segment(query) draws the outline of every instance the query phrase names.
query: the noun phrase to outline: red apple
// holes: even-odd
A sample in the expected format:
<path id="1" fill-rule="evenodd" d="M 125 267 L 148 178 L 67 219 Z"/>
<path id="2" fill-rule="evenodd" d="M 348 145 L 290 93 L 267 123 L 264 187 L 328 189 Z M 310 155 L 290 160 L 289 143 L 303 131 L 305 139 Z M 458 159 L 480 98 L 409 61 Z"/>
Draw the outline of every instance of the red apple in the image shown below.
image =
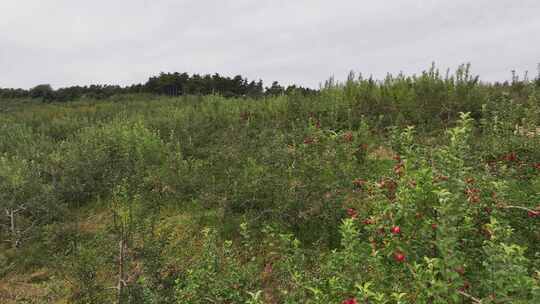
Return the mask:
<path id="1" fill-rule="evenodd" d="M 400 262 L 400 263 L 405 261 L 406 257 L 405 254 L 399 251 L 398 251 L 394 253 L 394 259 L 396 262 Z"/>
<path id="2" fill-rule="evenodd" d="M 348 208 L 347 211 L 347 213 L 352 219 L 356 219 L 358 215 L 358 212 L 353 208 Z"/>
<path id="3" fill-rule="evenodd" d="M 343 300 L 342 303 L 343 304 L 358 304 L 357 300 L 354 298 L 348 298 L 350 299 Z"/>
<path id="4" fill-rule="evenodd" d="M 530 210 L 528 211 L 528 215 L 530 218 L 534 218 L 540 216 L 540 211 L 536 211 Z"/>
<path id="5" fill-rule="evenodd" d="M 347 132 L 343 135 L 343 139 L 347 142 L 352 142 L 353 140 L 353 136 L 352 132 Z"/>

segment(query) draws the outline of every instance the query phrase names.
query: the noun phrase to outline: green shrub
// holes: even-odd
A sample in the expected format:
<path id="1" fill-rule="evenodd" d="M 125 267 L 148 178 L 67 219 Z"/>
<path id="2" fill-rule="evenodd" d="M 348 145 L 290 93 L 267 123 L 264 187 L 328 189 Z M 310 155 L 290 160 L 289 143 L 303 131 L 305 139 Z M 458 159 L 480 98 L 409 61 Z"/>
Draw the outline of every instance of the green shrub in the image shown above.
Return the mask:
<path id="1" fill-rule="evenodd" d="M 32 239 L 38 239 L 41 227 L 57 217 L 61 206 L 57 202 L 52 187 L 45 183 L 35 163 L 18 157 L 12 157 L 5 155 L 0 155 L 0 210 L 2 211 L 0 236 L 3 241 L 8 241 L 12 248 L 16 249 L 31 242 Z"/>
<path id="2" fill-rule="evenodd" d="M 124 179 L 128 180 L 131 187 L 138 188 L 151 171 L 165 164 L 167 153 L 167 147 L 157 134 L 148 129 L 141 122 L 131 123 L 119 121 L 112 124 L 84 129 L 74 137 L 71 141 L 63 143 L 56 155 L 58 162 L 57 190 L 65 201 L 71 204 L 80 204 L 98 196 L 105 196 L 109 194 L 114 186 Z"/>
<path id="3" fill-rule="evenodd" d="M 252 297 L 248 291 L 257 289 L 257 278 L 254 278 L 255 272 L 250 269 L 250 264 L 244 265 L 239 263 L 238 255 L 235 253 L 231 242 L 227 241 L 220 243 L 217 238 L 215 231 L 209 230 L 203 231 L 204 236 L 203 247 L 200 256 L 196 258 L 190 268 L 185 270 L 184 275 L 177 280 L 176 293 L 176 299 L 177 303 L 245 303 Z"/>

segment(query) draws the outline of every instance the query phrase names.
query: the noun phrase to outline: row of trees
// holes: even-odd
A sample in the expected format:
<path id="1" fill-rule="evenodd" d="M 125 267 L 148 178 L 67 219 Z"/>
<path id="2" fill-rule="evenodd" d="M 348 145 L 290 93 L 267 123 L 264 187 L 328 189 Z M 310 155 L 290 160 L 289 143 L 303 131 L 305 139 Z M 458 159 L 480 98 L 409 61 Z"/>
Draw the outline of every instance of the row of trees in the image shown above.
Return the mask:
<path id="1" fill-rule="evenodd" d="M 181 73 L 174 73 L 160 73 L 159 75 L 150 77 L 144 84 L 135 84 L 130 86 L 106 85 L 74 86 L 62 88 L 55 90 L 48 84 L 42 84 L 28 90 L 20 89 L 0 88 L 0 98 L 6 99 L 27 98 L 38 98 L 44 101 L 70 101 L 85 97 L 95 99 L 104 99 L 114 95 L 146 93 L 172 96 L 191 95 L 207 95 L 214 94 L 229 97 L 245 97 L 259 98 L 265 96 L 275 96 L 285 94 L 299 93 L 303 95 L 316 94 L 316 90 L 293 85 L 285 87 L 274 81 L 270 87 L 263 87 L 263 81 L 250 81 L 240 75 L 229 77 L 223 76 L 217 73 L 204 75 Z"/>
<path id="2" fill-rule="evenodd" d="M 273 96 L 299 94 L 306 96 L 316 94 L 320 91 L 295 85 L 283 86 L 275 81 L 268 87 L 263 87 L 263 80 L 251 81 L 239 75 L 232 77 L 223 76 L 217 73 L 204 75 L 183 73 L 162 73 L 151 77 L 143 84 L 134 84 L 129 86 L 107 85 L 72 86 L 54 90 L 49 84 L 42 84 L 28 90 L 8 88 L 0 88 L 0 99 L 12 99 L 33 98 L 40 99 L 46 102 L 55 101 L 65 102 L 82 98 L 99 99 L 105 99 L 115 95 L 144 93 L 173 96 L 192 95 L 208 95 L 213 94 L 228 97 L 245 97 L 258 98 L 266 96 Z M 494 83 L 495 86 L 509 87 L 519 91 L 527 83 L 531 82 L 526 73 L 522 80 L 512 71 L 512 82 Z M 538 76 L 532 81 L 540 88 L 540 65 L 539 63 Z M 332 87 L 334 83 L 333 78 L 325 83 L 325 88 Z"/>

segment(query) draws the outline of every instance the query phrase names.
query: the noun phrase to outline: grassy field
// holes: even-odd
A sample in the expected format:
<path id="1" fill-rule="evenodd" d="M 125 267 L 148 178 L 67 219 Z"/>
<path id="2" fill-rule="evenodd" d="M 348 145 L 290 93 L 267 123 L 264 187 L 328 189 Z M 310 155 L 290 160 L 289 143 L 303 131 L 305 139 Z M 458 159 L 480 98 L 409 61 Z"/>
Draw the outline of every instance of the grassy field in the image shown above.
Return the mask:
<path id="1" fill-rule="evenodd" d="M 118 95 L 104 101 L 83 100 L 49 104 L 23 100 L 0 100 L 0 224 L 0 303 L 471 303 L 540 303 L 540 87 L 533 83 L 517 82 L 502 85 L 482 84 L 462 68 L 454 76 L 442 77 L 434 68 L 417 77 L 395 76 L 379 81 L 351 76 L 345 84 L 328 83 L 320 92 L 308 97 L 296 94 L 257 99 L 210 96 L 162 97 L 158 96 Z"/>

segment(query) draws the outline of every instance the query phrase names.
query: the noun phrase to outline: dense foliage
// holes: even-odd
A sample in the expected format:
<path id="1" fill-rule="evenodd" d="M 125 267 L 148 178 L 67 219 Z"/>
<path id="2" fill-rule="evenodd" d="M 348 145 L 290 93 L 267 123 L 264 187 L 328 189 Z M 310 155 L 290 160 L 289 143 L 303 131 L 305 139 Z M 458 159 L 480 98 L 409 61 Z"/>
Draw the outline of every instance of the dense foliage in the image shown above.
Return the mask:
<path id="1" fill-rule="evenodd" d="M 540 88 L 535 81 L 518 81 L 498 85 L 481 83 L 464 65 L 453 75 L 442 76 L 434 67 L 418 76 L 389 76 L 381 82 L 351 74 L 345 84 L 329 80 L 316 95 L 275 87 L 277 95 L 258 98 L 235 97 L 249 94 L 250 82 L 238 79 L 247 91 L 232 91 L 229 97 L 212 94 L 212 85 L 201 91 L 185 91 L 181 74 L 164 74 L 150 81 L 156 93 L 184 96 L 132 95 L 99 101 L 88 99 L 67 103 L 46 103 L 24 100 L 6 100 L 0 103 L 0 301 L 4 303 L 507 303 L 540 303 Z M 52 90 L 45 85 L 35 92 L 41 96 Z M 169 94 L 170 85 L 177 85 L 178 93 Z"/>
<path id="2" fill-rule="evenodd" d="M 305 95 L 313 95 L 318 92 L 312 89 L 291 85 L 284 87 L 275 82 L 269 87 L 264 88 L 262 80 L 257 81 L 250 81 L 240 75 L 234 76 L 233 78 L 219 75 L 220 74 L 206 75 L 180 73 L 161 73 L 157 76 L 150 77 L 146 83 L 122 87 L 117 85 L 104 85 L 74 86 L 62 88 L 55 90 L 48 84 L 41 84 L 28 90 L 20 89 L 0 88 L 0 99 L 19 99 L 30 98 L 47 102 L 64 102 L 85 99 L 91 99 L 98 100 L 132 94 L 148 94 L 174 96 L 191 95 L 220 95 L 226 97 L 240 97 L 259 98 L 265 96 L 275 96 L 295 93 Z"/>

